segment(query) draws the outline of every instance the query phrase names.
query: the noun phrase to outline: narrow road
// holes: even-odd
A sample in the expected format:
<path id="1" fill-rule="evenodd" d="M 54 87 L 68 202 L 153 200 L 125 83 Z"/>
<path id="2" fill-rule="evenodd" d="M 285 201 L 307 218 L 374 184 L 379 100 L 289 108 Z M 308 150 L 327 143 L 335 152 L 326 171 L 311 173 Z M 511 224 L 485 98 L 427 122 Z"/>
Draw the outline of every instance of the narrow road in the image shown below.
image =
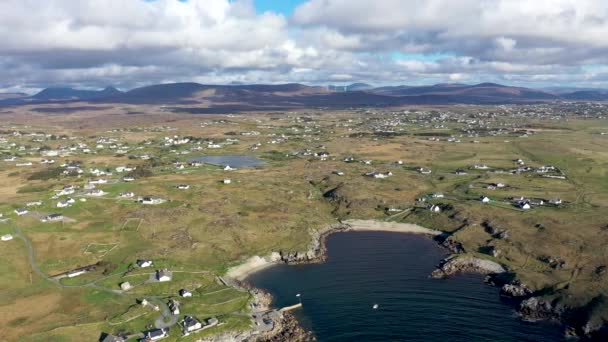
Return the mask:
<path id="1" fill-rule="evenodd" d="M 63 284 L 58 280 L 48 275 L 42 271 L 36 261 L 36 257 L 34 249 L 30 240 L 25 236 L 20 228 L 14 225 L 15 236 L 23 241 L 27 250 L 28 260 L 33 271 L 45 280 L 53 283 L 62 288 L 81 288 L 88 287 L 103 291 L 111 292 L 112 293 L 123 296 L 132 296 L 124 291 L 103 287 L 98 285 L 96 283 L 104 280 L 117 275 L 117 274 L 110 275 L 82 285 L 67 285 Z M 155 321 L 156 328 L 168 328 L 176 324 L 178 320 L 178 316 L 173 315 L 164 301 L 163 302 L 164 296 L 153 296 L 145 298 L 155 301 L 161 309 L 161 314 Z"/>

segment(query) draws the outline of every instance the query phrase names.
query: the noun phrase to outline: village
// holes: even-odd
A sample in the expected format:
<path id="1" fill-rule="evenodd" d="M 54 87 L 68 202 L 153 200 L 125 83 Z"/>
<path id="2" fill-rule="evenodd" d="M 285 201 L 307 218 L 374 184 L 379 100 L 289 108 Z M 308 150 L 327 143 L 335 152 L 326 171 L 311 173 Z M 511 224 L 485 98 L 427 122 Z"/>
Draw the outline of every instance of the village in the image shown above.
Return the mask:
<path id="1" fill-rule="evenodd" d="M 14 335 L 25 329 L 40 336 L 75 334 L 68 327 L 74 324 L 93 324 L 97 340 L 105 342 L 175 340 L 191 341 L 228 332 L 254 329 L 260 336 L 273 329 L 276 312 L 262 315 L 251 308 L 256 296 L 224 278 L 226 270 L 253 255 L 263 255 L 275 250 L 305 250 L 310 242 L 310 231 L 351 217 L 415 223 L 450 234 L 464 252 L 492 259 L 517 271 L 521 280 L 538 288 L 571 282 L 571 300 L 584 301 L 586 296 L 607 290 L 593 281 L 571 279 L 573 267 L 578 274 L 592 274 L 603 265 L 603 255 L 593 254 L 593 236 L 607 230 L 600 214 L 608 203 L 601 165 L 606 162 L 596 149 L 608 146 L 608 128 L 604 120 L 608 106 L 600 104 L 558 103 L 522 106 L 460 106 L 436 108 L 325 110 L 197 116 L 173 113 L 170 122 L 137 121 L 126 126 L 107 124 L 82 131 L 41 122 L 26 124 L 18 120 L 0 127 L 0 166 L 3 200 L 0 204 L 0 242 L 11 267 L 21 269 L 10 282 L 0 283 L 7 294 L 0 302 L 1 310 L 23 306 L 8 298 L 31 286 L 32 296 L 52 296 L 60 288 L 66 301 L 78 303 L 72 314 L 46 322 L 20 319 L 37 314 L 16 310 L 10 328 Z M 575 149 L 561 142 L 564 136 L 586 142 Z M 46 315 L 52 316 L 63 304 L 58 300 Z M 567 228 L 574 222 L 585 227 L 574 233 Z M 578 221 L 576 212 L 596 213 Z M 573 249 L 588 251 L 575 259 Z M 582 176 L 597 180 L 581 183 Z M 563 128 L 575 122 L 575 129 Z"/>

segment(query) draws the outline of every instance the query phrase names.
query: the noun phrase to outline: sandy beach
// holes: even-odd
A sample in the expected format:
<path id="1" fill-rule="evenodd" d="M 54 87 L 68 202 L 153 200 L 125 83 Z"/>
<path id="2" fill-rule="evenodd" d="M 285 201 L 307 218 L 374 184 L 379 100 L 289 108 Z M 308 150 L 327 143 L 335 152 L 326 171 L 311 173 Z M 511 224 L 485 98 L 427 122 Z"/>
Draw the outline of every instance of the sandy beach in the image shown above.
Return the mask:
<path id="1" fill-rule="evenodd" d="M 343 222 L 347 229 L 333 231 L 330 229 L 325 236 L 329 235 L 335 232 L 344 231 L 376 231 L 406 233 L 421 234 L 432 236 L 437 236 L 443 233 L 441 231 L 429 229 L 415 224 L 405 223 L 385 222 L 373 220 L 348 220 Z M 269 255 L 264 257 L 258 256 L 254 256 L 248 259 L 243 263 L 229 269 L 226 276 L 230 278 L 242 281 L 252 274 L 266 268 L 281 262 L 281 254 L 274 252 Z M 313 241 L 312 245 L 319 246 L 319 241 Z M 318 250 L 313 251 L 318 254 Z"/>
<path id="2" fill-rule="evenodd" d="M 254 256 L 248 259 L 243 263 L 237 266 L 235 266 L 229 269 L 226 276 L 237 280 L 242 281 L 249 275 L 271 266 L 275 264 L 277 260 L 273 258 L 274 252 L 271 256 L 263 257 L 258 256 Z"/>
<path id="3" fill-rule="evenodd" d="M 371 220 L 348 220 L 343 222 L 350 226 L 352 231 L 375 231 L 396 232 L 407 233 L 424 234 L 434 236 L 442 235 L 441 231 L 430 229 L 414 224 L 406 223 L 386 222 Z"/>

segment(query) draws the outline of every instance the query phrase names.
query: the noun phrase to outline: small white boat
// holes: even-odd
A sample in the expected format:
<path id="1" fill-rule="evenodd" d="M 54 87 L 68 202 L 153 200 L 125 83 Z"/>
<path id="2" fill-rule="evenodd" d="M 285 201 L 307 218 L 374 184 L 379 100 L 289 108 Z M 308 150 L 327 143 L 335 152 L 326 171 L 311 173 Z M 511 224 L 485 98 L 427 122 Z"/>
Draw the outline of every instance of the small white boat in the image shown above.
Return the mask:
<path id="1" fill-rule="evenodd" d="M 374 311 L 376 309 L 378 309 L 379 305 L 378 304 L 374 304 L 373 307 Z"/>

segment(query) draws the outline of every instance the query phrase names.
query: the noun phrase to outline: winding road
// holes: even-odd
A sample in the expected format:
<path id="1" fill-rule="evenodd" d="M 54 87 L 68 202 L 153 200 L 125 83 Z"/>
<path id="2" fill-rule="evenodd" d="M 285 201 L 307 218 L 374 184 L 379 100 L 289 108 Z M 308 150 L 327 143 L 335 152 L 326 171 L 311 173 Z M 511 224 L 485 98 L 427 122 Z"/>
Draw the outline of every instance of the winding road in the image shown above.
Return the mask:
<path id="1" fill-rule="evenodd" d="M 42 271 L 36 261 L 35 251 L 30 240 L 25 236 L 20 228 L 14 225 L 15 236 L 23 241 L 27 250 L 28 260 L 33 271 L 42 278 L 62 288 L 81 288 L 88 287 L 103 291 L 111 292 L 112 293 L 123 296 L 134 296 L 119 290 L 112 289 L 97 285 L 97 283 L 120 274 L 120 273 L 110 275 L 96 280 L 92 282 L 80 285 L 67 285 L 63 284 L 58 280 L 48 275 Z M 151 296 L 146 298 L 147 300 L 155 302 L 161 309 L 161 314 L 155 321 L 155 327 L 159 329 L 164 328 L 168 328 L 177 324 L 178 316 L 172 314 L 167 305 L 163 300 L 165 296 Z"/>

